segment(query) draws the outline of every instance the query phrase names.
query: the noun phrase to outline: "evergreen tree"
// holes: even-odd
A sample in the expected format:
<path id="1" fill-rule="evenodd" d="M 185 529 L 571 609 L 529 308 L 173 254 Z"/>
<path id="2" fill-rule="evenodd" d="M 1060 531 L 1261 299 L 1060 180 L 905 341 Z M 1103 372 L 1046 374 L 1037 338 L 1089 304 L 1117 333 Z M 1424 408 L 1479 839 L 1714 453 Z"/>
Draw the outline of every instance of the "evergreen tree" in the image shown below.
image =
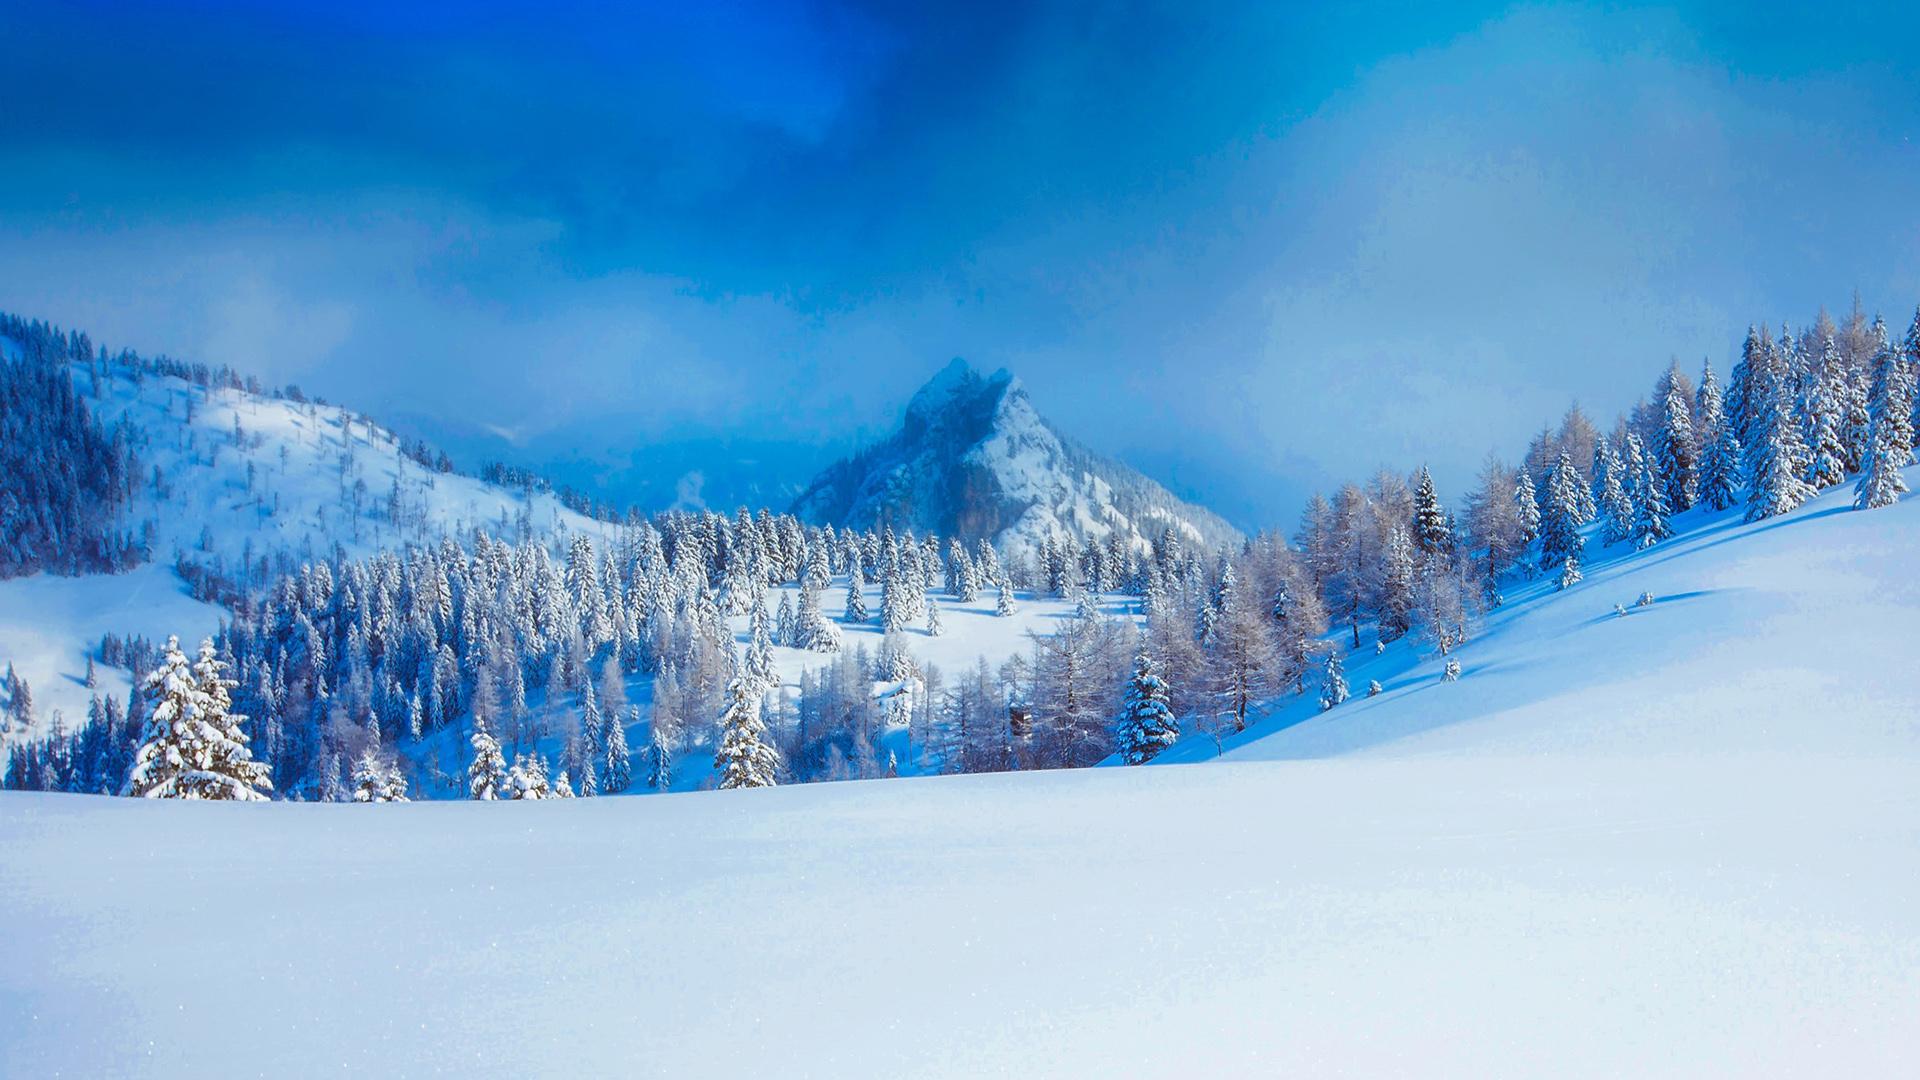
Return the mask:
<path id="1" fill-rule="evenodd" d="M 944 630 L 937 601 L 930 596 L 926 601 L 926 632 L 929 637 L 940 637 Z"/>
<path id="2" fill-rule="evenodd" d="M 721 734 L 714 767 L 720 775 L 720 789 L 775 786 L 780 754 L 766 741 L 767 729 L 761 718 L 761 696 L 757 687 L 744 677 L 735 677 L 727 686 L 725 708 L 720 719 Z"/>
<path id="3" fill-rule="evenodd" d="M 1344 667 L 1337 648 L 1328 653 L 1323 674 L 1323 688 L 1319 706 L 1324 712 L 1345 702 L 1349 696 L 1349 689 L 1344 673 Z"/>
<path id="4" fill-rule="evenodd" d="M 1700 500 L 1715 511 L 1725 510 L 1738 502 L 1741 477 L 1742 448 L 1733 424 L 1725 410 L 1722 396 L 1709 362 L 1704 368 L 1699 395 L 1700 418 L 1703 444 L 1699 491 Z"/>
<path id="5" fill-rule="evenodd" d="M 672 764 L 671 749 L 660 724 L 656 723 L 651 726 L 649 750 L 649 772 L 646 785 L 654 791 L 663 792 L 670 789 Z"/>
<path id="6" fill-rule="evenodd" d="M 504 758 L 499 743 L 488 730 L 483 719 L 477 717 L 470 741 L 473 751 L 473 757 L 468 769 L 469 797 L 474 800 L 489 801 L 498 799 L 507 794 Z"/>
<path id="7" fill-rule="evenodd" d="M 1915 369 L 1887 342 L 1885 325 L 1877 321 L 1873 328 L 1879 344 L 1875 352 L 1870 411 L 1871 430 L 1867 454 L 1856 490 L 1855 506 L 1863 510 L 1894 505 L 1908 488 L 1901 470 L 1914 462 L 1912 410 L 1916 396 Z"/>
<path id="8" fill-rule="evenodd" d="M 1120 754 L 1127 765 L 1143 764 L 1174 743 L 1180 736 L 1179 724 L 1170 707 L 1167 686 L 1155 671 L 1150 656 L 1143 650 L 1136 657 L 1134 670 L 1127 692 L 1119 729 Z"/>
<path id="9" fill-rule="evenodd" d="M 1846 471 L 1845 448 L 1841 439 L 1841 426 L 1845 419 L 1844 372 L 1834 339 L 1829 335 L 1824 339 L 1819 368 L 1811 373 L 1803 401 L 1803 432 L 1811 462 L 1804 479 L 1816 490 L 1837 486 L 1844 481 Z"/>
<path id="10" fill-rule="evenodd" d="M 1599 469 L 1601 490 L 1598 501 L 1599 509 L 1603 522 L 1602 542 L 1609 546 L 1623 541 L 1633 535 L 1635 511 L 1626 486 L 1622 481 L 1624 466 L 1620 456 L 1607 440 L 1599 443 L 1600 464 Z"/>
<path id="11" fill-rule="evenodd" d="M 1684 388 L 1683 378 L 1676 360 L 1665 377 L 1660 422 L 1654 436 L 1653 457 L 1653 478 L 1660 495 L 1659 501 L 1676 513 L 1689 509 L 1695 501 L 1698 488 L 1697 468 L 1698 452 L 1690 402 Z"/>
<path id="12" fill-rule="evenodd" d="M 519 801 L 541 800 L 557 797 L 548 780 L 547 764 L 542 754 L 535 753 L 518 755 L 507 774 L 506 787 L 509 799 Z"/>
<path id="13" fill-rule="evenodd" d="M 371 743 L 356 759 L 351 780 L 353 787 L 353 800 L 362 803 L 393 802 L 408 802 L 405 778 L 394 759 L 381 753 L 378 743 Z"/>
<path id="14" fill-rule="evenodd" d="M 1541 565 L 1543 569 L 1558 565 L 1570 555 L 1579 553 L 1584 547 L 1584 537 L 1580 534 L 1579 492 L 1585 486 L 1567 454 L 1562 453 L 1548 477 L 1547 502 L 1540 512 Z"/>
<path id="15" fill-rule="evenodd" d="M 1523 469 L 1517 474 L 1512 495 L 1518 522 L 1521 548 L 1523 549 L 1539 536 L 1542 523 L 1542 515 L 1534 493 L 1534 485 Z"/>
<path id="16" fill-rule="evenodd" d="M 217 658 L 211 639 L 203 641 L 197 661 L 190 667 L 175 638 L 169 637 L 160 665 L 142 683 L 150 706 L 143 741 L 129 779 L 129 794 L 150 798 L 263 801 L 271 783 L 265 765 L 252 759 L 242 725 L 246 717 L 230 712 L 230 690 L 235 684 L 223 676 L 226 665 Z"/>
<path id="17" fill-rule="evenodd" d="M 1564 590 L 1580 582 L 1583 578 L 1580 568 L 1578 552 L 1568 554 L 1562 566 L 1562 570 L 1559 582 L 1559 589 Z"/>
<path id="18" fill-rule="evenodd" d="M 1633 532 L 1636 548 L 1644 549 L 1671 537 L 1674 533 L 1669 522 L 1669 509 L 1667 501 L 1667 492 L 1670 486 L 1666 478 L 1656 473 L 1649 466 L 1643 474 L 1637 487 L 1639 495 L 1635 509 Z"/>
<path id="19" fill-rule="evenodd" d="M 838 651 L 841 644 L 840 630 L 821 611 L 818 591 L 803 585 L 801 589 L 799 609 L 795 619 L 796 647 L 815 652 L 830 653 Z"/>
<path id="20" fill-rule="evenodd" d="M 996 615 L 1000 617 L 1008 617 L 1014 614 L 1017 610 L 1014 600 L 1012 586 L 1003 578 L 998 584 L 996 607 Z"/>
<path id="21" fill-rule="evenodd" d="M 1424 464 L 1419 469 L 1414 498 L 1413 541 L 1422 555 L 1430 556 L 1451 551 L 1453 542 L 1451 524 L 1437 497 L 1430 471 Z"/>
<path id="22" fill-rule="evenodd" d="M 843 618 L 848 623 L 857 625 L 865 623 L 870 616 L 864 601 L 864 579 L 859 558 L 856 556 L 851 559 L 849 566 L 849 577 Z"/>
<path id="23" fill-rule="evenodd" d="M 1814 489 L 1804 480 L 1809 456 L 1792 413 L 1785 373 L 1770 365 L 1754 371 L 1750 394 L 1752 442 L 1747 446 L 1748 521 L 1756 521 L 1792 511 L 1814 495 Z"/>
<path id="24" fill-rule="evenodd" d="M 639 723 L 639 710 L 637 706 L 628 706 L 624 722 L 614 721 L 607 725 L 605 739 L 602 748 L 602 789 L 609 794 L 618 794 L 626 791 L 631 785 L 632 769 L 625 731 L 628 726 Z"/>
<path id="25" fill-rule="evenodd" d="M 745 655 L 745 674 L 764 694 L 778 683 L 772 650 L 773 645 L 765 601 L 763 596 L 754 607 L 751 618 L 749 640 Z M 781 606 L 786 607 L 787 597 L 783 592 Z M 798 644 L 796 638 L 789 637 L 787 644 Z"/>

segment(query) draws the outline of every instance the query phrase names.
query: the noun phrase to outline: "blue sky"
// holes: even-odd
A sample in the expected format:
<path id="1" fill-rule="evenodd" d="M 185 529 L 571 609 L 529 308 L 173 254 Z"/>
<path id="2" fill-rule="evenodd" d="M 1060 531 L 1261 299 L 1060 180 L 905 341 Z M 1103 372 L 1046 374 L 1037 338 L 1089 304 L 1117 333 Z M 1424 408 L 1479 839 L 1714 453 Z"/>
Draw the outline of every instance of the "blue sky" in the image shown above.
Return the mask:
<path id="1" fill-rule="evenodd" d="M 693 448 L 799 468 L 891 426 L 911 389 L 954 355 L 1017 371 L 1060 426 L 1248 524 L 1289 523 L 1312 488 L 1426 460 L 1455 495 L 1490 447 L 1516 456 L 1530 433 L 1577 397 L 1604 418 L 1633 402 L 1669 358 L 1726 360 L 1746 325 L 1863 301 L 1903 324 L 1920 298 L 1920 69 L 1910 58 L 1920 19 L 1901 5 L 1350 5 L 966 4 L 380 5 L 207 3 L 34 5 L 8 12 L 9 62 L 0 66 L 0 307 L 90 329 L 101 340 L 254 369 L 438 435 L 457 449 L 612 462 L 659 444 L 677 473 Z"/>

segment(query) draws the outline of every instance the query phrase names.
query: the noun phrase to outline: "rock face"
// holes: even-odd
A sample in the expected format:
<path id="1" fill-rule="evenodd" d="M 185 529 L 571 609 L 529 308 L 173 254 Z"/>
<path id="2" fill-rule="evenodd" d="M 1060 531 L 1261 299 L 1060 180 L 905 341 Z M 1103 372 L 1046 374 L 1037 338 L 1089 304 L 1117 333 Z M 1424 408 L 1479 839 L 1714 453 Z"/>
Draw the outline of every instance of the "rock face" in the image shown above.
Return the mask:
<path id="1" fill-rule="evenodd" d="M 1179 500 L 1158 484 L 1126 466 L 1093 453 L 1062 436 L 1038 413 L 1019 381 L 1004 369 L 986 377 L 957 358 L 913 395 L 898 433 L 822 471 L 796 501 L 792 511 L 805 522 L 866 528 L 885 523 L 898 530 L 991 541 L 1005 554 L 1030 551 L 1046 536 L 1105 539 L 1117 530 L 1129 542 L 1144 547 L 1172 527 L 1186 544 L 1214 545 L 1237 542 L 1241 535 L 1219 516 Z"/>

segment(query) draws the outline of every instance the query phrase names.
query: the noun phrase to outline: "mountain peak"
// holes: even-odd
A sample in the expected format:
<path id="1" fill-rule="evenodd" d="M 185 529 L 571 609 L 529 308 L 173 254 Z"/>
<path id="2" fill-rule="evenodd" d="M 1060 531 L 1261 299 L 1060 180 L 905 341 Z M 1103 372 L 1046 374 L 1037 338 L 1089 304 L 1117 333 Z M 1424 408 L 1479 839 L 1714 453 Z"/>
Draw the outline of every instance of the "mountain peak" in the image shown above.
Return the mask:
<path id="1" fill-rule="evenodd" d="M 1016 377 L 1003 368 L 985 376 L 963 358 L 952 359 L 911 397 L 898 433 L 821 472 L 793 506 L 796 515 L 812 523 L 866 528 L 881 524 L 973 541 L 986 539 L 1011 554 L 1034 547 L 1046 539 L 1104 540 L 1118 535 L 1120 541 L 1143 547 L 1171 526 L 1189 541 L 1210 545 L 1237 540 L 1238 534 L 1215 514 L 1179 501 L 1158 484 L 1123 465 L 1093 454 L 1060 435 L 1037 411 Z"/>

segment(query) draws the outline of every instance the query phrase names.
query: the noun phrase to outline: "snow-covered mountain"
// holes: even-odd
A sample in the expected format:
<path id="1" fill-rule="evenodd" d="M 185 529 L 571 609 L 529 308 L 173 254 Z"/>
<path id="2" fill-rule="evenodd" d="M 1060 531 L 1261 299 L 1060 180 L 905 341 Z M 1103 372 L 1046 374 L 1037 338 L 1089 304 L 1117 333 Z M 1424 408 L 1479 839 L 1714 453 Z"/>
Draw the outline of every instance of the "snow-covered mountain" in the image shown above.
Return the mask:
<path id="1" fill-rule="evenodd" d="M 879 524 L 971 540 L 987 539 L 1008 554 L 1030 551 L 1048 537 L 1105 540 L 1117 533 L 1124 542 L 1142 550 L 1171 528 L 1186 543 L 1215 546 L 1238 541 L 1240 533 L 1218 515 L 1178 499 L 1158 483 L 1120 463 L 1091 452 L 1057 431 L 1037 410 L 1019 380 L 1002 368 L 988 377 L 956 358 L 921 388 L 910 401 L 898 433 L 822 471 L 794 504 L 794 514 L 809 522 L 866 529 Z"/>

